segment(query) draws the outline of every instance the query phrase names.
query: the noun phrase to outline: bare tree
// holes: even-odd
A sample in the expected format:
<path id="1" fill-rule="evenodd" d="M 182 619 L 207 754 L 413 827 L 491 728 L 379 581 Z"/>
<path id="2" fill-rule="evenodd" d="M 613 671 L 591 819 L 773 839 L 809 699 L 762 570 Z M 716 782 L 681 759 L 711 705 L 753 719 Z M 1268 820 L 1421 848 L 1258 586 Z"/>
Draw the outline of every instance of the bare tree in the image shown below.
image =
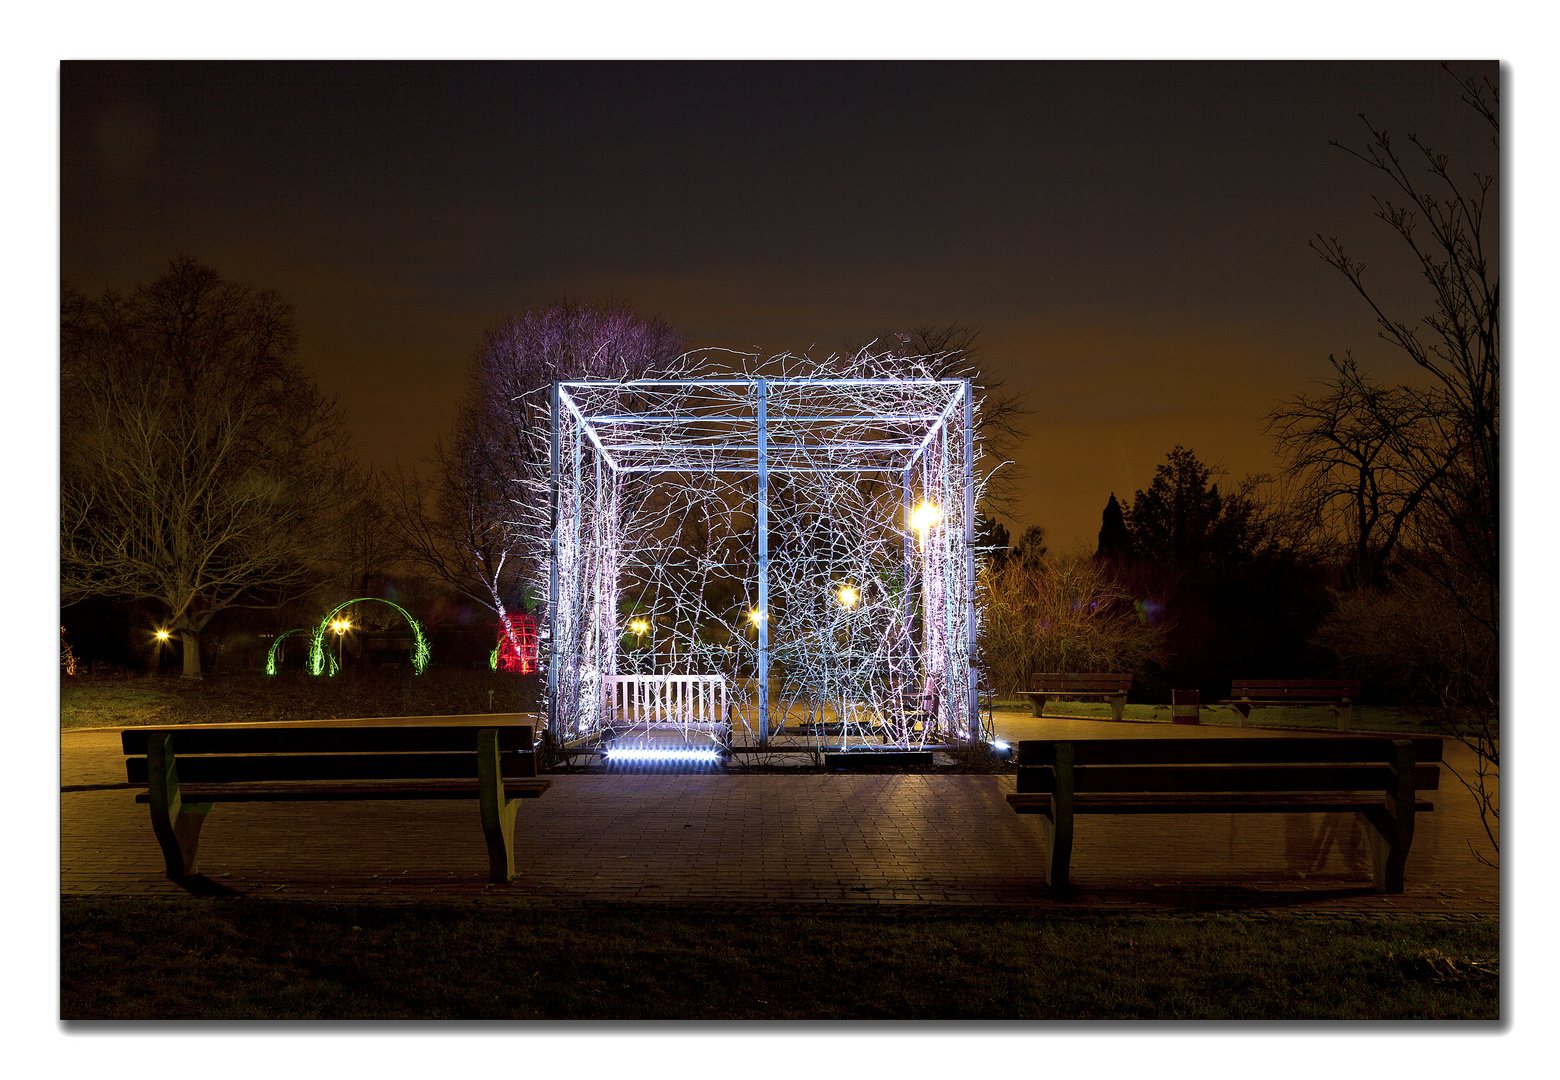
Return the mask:
<path id="1" fill-rule="evenodd" d="M 1442 480 L 1457 458 L 1458 444 L 1445 438 L 1447 410 L 1437 394 L 1405 386 L 1385 387 L 1359 373 L 1351 355 L 1340 360 L 1334 360 L 1338 378 L 1325 384 L 1329 392 L 1318 396 L 1300 394 L 1279 404 L 1267 417 L 1267 430 L 1277 438 L 1293 507 L 1328 545 L 1342 544 L 1347 551 L 1351 583 L 1369 587 L 1385 582 L 1387 569 L 1429 488 Z M 1425 461 L 1408 461 L 1401 452 L 1405 442 L 1423 448 Z"/>
<path id="2" fill-rule="evenodd" d="M 1018 444 L 1028 437 L 1028 418 L 1035 413 L 1026 391 L 1009 389 L 1005 380 L 988 376 L 979 367 L 985 345 L 980 326 L 955 321 L 947 324 L 916 324 L 904 330 L 880 333 L 866 351 L 880 353 L 891 368 L 895 357 L 904 359 L 906 375 L 971 379 L 979 398 L 977 425 L 986 461 L 983 503 L 990 509 L 1015 521 L 1022 520 L 1018 509 L 1026 493 L 1023 474 L 1012 459 Z M 846 353 L 860 353 L 862 348 L 848 348 Z"/>
<path id="3" fill-rule="evenodd" d="M 1381 337 L 1407 354 L 1443 391 L 1462 449 L 1449 469 L 1437 440 L 1426 444 L 1419 425 L 1394 425 L 1388 412 L 1378 413 L 1395 451 L 1425 488 L 1424 501 L 1439 521 L 1424 537 L 1422 568 L 1451 591 L 1466 614 L 1494 630 L 1498 621 L 1499 537 L 1499 301 L 1498 260 L 1486 247 L 1486 213 L 1494 176 L 1475 173 L 1471 189 L 1451 176 L 1448 157 L 1413 135 L 1407 138 L 1423 171 L 1410 171 L 1386 131 L 1364 121 L 1373 141 L 1362 151 L 1344 149 L 1386 177 L 1406 202 L 1377 199 L 1377 216 L 1405 242 L 1435 298 L 1434 310 L 1414 326 L 1389 316 L 1364 284 L 1364 264 L 1348 255 L 1341 240 L 1316 238 L 1311 244 L 1324 260 L 1338 269 L 1375 312 Z M 1464 100 L 1487 121 L 1498 146 L 1499 91 L 1489 80 L 1460 79 Z M 1470 572 L 1480 584 L 1476 595 L 1456 586 L 1458 578 Z M 1334 363 L 1358 393 L 1366 389 L 1357 372 Z"/>
<path id="4" fill-rule="evenodd" d="M 1030 674 L 1046 671 L 1144 671 L 1167 660 L 1164 625 L 1139 617 L 1131 595 L 1105 566 L 1089 555 L 1052 556 L 1043 554 L 1032 558 L 1013 557 L 1000 566 L 983 566 L 979 586 L 983 606 L 982 647 L 992 683 L 1002 695 L 1015 695 L 1028 688 Z"/>
<path id="5" fill-rule="evenodd" d="M 235 606 L 275 606 L 330 576 L 321 566 L 351 463 L 342 416 L 305 370 L 290 360 L 298 339 L 291 307 L 273 292 L 257 292 L 186 256 L 178 256 L 163 276 L 125 297 L 112 290 L 93 301 L 66 283 L 62 295 L 61 382 L 61 594 L 65 602 L 93 595 L 154 600 L 167 608 L 167 629 L 182 638 L 185 677 L 200 678 L 199 634 L 218 611 Z"/>
<path id="6" fill-rule="evenodd" d="M 375 579 L 390 571 L 401 557 L 401 543 L 393 516 L 395 508 L 391 491 L 391 480 L 379 467 L 370 466 L 351 475 L 343 503 L 344 511 L 335 534 L 336 544 L 335 560 L 345 585 L 354 595 L 369 596 Z"/>
<path id="7" fill-rule="evenodd" d="M 596 305 L 567 301 L 544 309 L 522 312 L 487 333 L 475 350 L 453 431 L 436 449 L 431 476 L 425 481 L 402 471 L 392 485 L 403 547 L 418 566 L 493 612 L 506 634 L 515 635 L 511 614 L 538 577 L 537 553 L 542 549 L 551 423 L 547 390 L 554 380 L 576 378 L 631 379 L 657 375 L 674 377 L 686 368 L 682 335 L 659 319 L 645 319 L 621 304 Z"/>
<path id="8" fill-rule="evenodd" d="M 1371 140 L 1363 150 L 1344 149 L 1387 179 L 1398 199 L 1377 199 L 1377 216 L 1404 242 L 1435 300 L 1431 313 L 1412 324 L 1391 317 L 1366 287 L 1364 264 L 1349 255 L 1339 239 L 1317 237 L 1311 246 L 1344 276 L 1375 313 L 1381 337 L 1408 355 L 1430 378 L 1445 404 L 1436 429 L 1396 422 L 1388 409 L 1371 409 L 1408 478 L 1424 491 L 1401 554 L 1464 620 L 1459 663 L 1436 688 L 1445 729 L 1475 750 L 1480 762 L 1476 778 L 1463 778 L 1478 800 L 1489 839 L 1498 853 L 1499 679 L 1500 566 L 1499 335 L 1498 222 L 1488 213 L 1495 177 L 1474 172 L 1471 185 L 1452 176 L 1448 156 L 1411 134 L 1407 162 L 1386 130 L 1376 128 L 1363 117 Z M 1499 144 L 1499 93 L 1491 79 L 1457 78 L 1463 101 L 1489 125 L 1492 145 Z M 1363 376 L 1334 362 L 1353 393 L 1364 394 Z"/>

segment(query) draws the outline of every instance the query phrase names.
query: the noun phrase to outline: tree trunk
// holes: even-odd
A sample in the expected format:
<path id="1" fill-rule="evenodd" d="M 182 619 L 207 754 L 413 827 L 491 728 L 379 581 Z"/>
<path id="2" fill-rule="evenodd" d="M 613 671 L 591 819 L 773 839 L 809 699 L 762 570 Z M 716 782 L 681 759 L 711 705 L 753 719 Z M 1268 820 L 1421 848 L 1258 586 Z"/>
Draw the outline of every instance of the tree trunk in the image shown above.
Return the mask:
<path id="1" fill-rule="evenodd" d="M 183 678 L 199 679 L 203 678 L 200 663 L 199 637 L 197 631 L 185 629 L 179 631 L 183 654 Z"/>

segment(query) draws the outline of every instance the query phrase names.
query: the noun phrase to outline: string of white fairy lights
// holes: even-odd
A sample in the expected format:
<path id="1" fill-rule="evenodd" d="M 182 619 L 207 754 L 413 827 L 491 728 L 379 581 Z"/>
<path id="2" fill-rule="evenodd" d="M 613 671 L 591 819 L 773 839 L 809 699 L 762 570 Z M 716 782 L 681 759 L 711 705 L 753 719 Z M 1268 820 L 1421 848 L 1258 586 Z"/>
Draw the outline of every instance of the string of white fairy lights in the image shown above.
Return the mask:
<path id="1" fill-rule="evenodd" d="M 544 635 L 550 729 L 563 742 L 600 736 L 616 722 L 602 688 L 608 675 L 722 675 L 735 692 L 738 739 L 763 743 L 789 722 L 831 745 L 924 746 L 981 737 L 975 693 L 974 507 L 980 495 L 978 404 L 967 379 L 934 377 L 930 359 L 863 353 L 825 363 L 780 356 L 733 374 L 656 380 L 560 382 L 553 387 L 546 487 L 528 502 L 548 515 L 527 530 L 544 545 L 535 558 L 550 582 L 548 632 Z"/>

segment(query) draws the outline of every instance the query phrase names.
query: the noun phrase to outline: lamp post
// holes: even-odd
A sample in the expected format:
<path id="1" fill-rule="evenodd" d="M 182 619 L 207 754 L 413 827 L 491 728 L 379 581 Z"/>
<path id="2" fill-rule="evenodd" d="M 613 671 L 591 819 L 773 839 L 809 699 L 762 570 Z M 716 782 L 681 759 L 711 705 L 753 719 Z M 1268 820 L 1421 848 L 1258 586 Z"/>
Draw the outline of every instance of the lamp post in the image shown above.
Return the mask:
<path id="1" fill-rule="evenodd" d="M 636 635 L 635 651 L 632 657 L 632 666 L 636 674 L 642 674 L 641 669 L 643 665 L 642 646 L 644 634 L 648 632 L 651 627 L 645 618 L 635 618 L 630 621 L 627 628 Z"/>
<path id="2" fill-rule="evenodd" d="M 351 628 L 350 622 L 344 618 L 332 622 L 331 626 L 338 638 L 338 670 L 344 670 L 343 655 L 344 633 Z"/>

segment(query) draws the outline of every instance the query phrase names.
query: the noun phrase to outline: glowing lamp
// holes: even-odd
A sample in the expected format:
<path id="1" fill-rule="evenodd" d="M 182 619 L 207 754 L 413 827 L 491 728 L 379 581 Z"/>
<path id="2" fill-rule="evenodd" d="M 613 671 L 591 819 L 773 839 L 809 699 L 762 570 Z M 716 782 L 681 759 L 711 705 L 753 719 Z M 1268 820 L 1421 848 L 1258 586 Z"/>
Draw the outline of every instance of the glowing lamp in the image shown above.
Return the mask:
<path id="1" fill-rule="evenodd" d="M 170 637 L 169 631 L 164 629 L 160 629 L 156 632 L 156 636 L 159 641 L 167 641 Z"/>
<path id="2" fill-rule="evenodd" d="M 852 608 L 857 605 L 860 599 L 859 592 L 852 586 L 847 584 L 840 587 L 837 594 L 838 600 L 841 605 L 847 608 Z"/>
<path id="3" fill-rule="evenodd" d="M 643 619 L 636 619 L 631 621 L 628 625 L 629 630 L 639 635 L 646 633 L 649 629 L 649 625 L 647 621 Z"/>
<path id="4" fill-rule="evenodd" d="M 755 609 L 749 612 L 749 619 L 752 625 L 756 627 L 766 618 L 765 614 L 761 610 Z"/>
<path id="5" fill-rule="evenodd" d="M 910 513 L 910 525 L 918 534 L 921 546 L 924 548 L 927 532 L 942 520 L 940 508 L 924 501 Z"/>

